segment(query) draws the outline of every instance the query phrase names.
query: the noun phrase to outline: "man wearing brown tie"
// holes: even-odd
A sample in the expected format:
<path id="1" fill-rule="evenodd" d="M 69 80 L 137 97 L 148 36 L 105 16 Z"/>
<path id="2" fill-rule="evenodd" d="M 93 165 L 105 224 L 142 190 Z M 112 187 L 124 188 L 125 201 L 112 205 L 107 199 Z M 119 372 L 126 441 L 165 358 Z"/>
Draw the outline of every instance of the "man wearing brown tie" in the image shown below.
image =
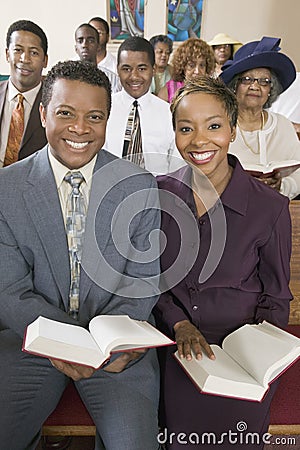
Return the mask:
<path id="1" fill-rule="evenodd" d="M 0 82 L 0 167 L 6 166 L 26 157 L 43 147 L 47 142 L 44 128 L 42 127 L 39 114 L 39 105 L 41 100 L 42 82 L 42 70 L 47 67 L 48 58 L 47 53 L 48 45 L 47 38 L 43 30 L 36 24 L 27 20 L 19 20 L 11 25 L 8 30 L 6 40 L 6 59 L 10 66 L 10 76 L 8 80 Z"/>

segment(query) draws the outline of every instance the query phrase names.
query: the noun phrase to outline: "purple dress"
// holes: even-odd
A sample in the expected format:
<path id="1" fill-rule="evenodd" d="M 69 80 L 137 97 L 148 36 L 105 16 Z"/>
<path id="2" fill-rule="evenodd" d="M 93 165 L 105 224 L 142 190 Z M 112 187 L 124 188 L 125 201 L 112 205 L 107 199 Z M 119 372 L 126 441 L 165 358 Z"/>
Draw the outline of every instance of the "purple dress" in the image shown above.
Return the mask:
<path id="1" fill-rule="evenodd" d="M 219 345 L 229 333 L 247 323 L 258 323 L 265 320 L 282 327 L 287 325 L 289 313 L 289 303 L 292 297 L 289 287 L 289 265 L 291 249 L 291 228 L 288 199 L 248 175 L 234 156 L 229 156 L 229 164 L 234 168 L 231 180 L 217 203 L 204 215 L 198 218 L 192 193 L 189 187 L 191 178 L 191 168 L 186 166 L 173 174 L 158 177 L 158 185 L 161 190 L 162 218 L 162 228 L 168 240 L 161 258 L 161 263 L 166 292 L 162 294 L 155 308 L 157 326 L 173 338 L 173 326 L 176 322 L 187 319 L 195 325 L 210 343 Z M 161 442 L 165 442 L 170 449 L 195 449 L 198 442 L 200 448 L 245 449 L 263 449 L 263 434 L 267 432 L 269 421 L 269 408 L 277 383 L 273 383 L 262 403 L 208 395 L 200 393 L 172 356 L 175 347 L 160 350 L 162 381 L 162 429 Z M 246 438 L 252 443 L 245 445 Z M 174 270 L 166 271 L 171 265 Z M 165 196 L 165 191 L 173 194 Z M 233 440 L 238 439 L 234 447 Z M 171 218 L 176 216 L 177 222 Z M 176 285 L 176 276 L 179 281 Z"/>

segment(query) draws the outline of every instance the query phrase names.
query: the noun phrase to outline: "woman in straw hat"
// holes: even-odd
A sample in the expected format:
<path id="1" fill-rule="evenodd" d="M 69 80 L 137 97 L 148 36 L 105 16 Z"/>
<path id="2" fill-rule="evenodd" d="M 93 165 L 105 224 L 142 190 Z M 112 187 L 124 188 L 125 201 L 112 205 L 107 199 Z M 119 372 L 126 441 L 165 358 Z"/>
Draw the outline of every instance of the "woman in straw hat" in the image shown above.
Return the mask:
<path id="1" fill-rule="evenodd" d="M 242 43 L 236 40 L 228 35 L 224 33 L 217 33 L 214 37 L 208 44 L 213 48 L 216 64 L 215 63 L 214 77 L 217 78 L 220 74 L 222 72 L 221 68 L 225 63 L 228 59 L 232 59 L 232 58 L 235 53 L 242 45 Z"/>
<path id="2" fill-rule="evenodd" d="M 239 109 L 236 140 L 230 145 L 229 152 L 237 156 L 245 169 L 258 165 L 265 165 L 271 162 L 283 162 L 287 165 L 290 160 L 300 161 L 300 144 L 294 128 L 291 122 L 283 116 L 266 110 L 275 101 L 279 94 L 287 89 L 295 79 L 296 75 L 295 67 L 291 59 L 279 51 L 280 38 L 264 37 L 259 41 L 255 41 L 245 44 L 237 51 L 232 60 L 228 60 L 224 65 L 220 76 L 227 85 L 236 93 Z M 292 199 L 300 193 L 300 168 L 291 174 L 278 172 L 269 176 L 263 176 L 258 179 Z"/>

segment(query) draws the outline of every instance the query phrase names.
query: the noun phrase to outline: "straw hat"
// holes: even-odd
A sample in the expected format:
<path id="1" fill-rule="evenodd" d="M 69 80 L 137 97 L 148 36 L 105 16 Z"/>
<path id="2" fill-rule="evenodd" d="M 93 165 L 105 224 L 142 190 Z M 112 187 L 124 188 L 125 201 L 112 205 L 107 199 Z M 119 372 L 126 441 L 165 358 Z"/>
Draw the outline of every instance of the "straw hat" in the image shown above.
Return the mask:
<path id="1" fill-rule="evenodd" d="M 235 54 L 233 60 L 229 60 L 222 66 L 222 72 L 220 76 L 227 85 L 235 75 L 239 74 L 252 69 L 264 67 L 272 69 L 278 77 L 284 92 L 292 83 L 296 77 L 296 69 L 291 59 L 284 54 L 279 52 L 280 48 L 279 46 L 281 38 L 264 37 L 259 41 L 250 42 L 242 46 Z"/>
<path id="2" fill-rule="evenodd" d="M 229 44 L 233 45 L 233 54 L 243 45 L 242 43 L 236 40 L 228 35 L 224 33 L 217 33 L 211 41 L 207 42 L 210 46 L 222 45 Z"/>

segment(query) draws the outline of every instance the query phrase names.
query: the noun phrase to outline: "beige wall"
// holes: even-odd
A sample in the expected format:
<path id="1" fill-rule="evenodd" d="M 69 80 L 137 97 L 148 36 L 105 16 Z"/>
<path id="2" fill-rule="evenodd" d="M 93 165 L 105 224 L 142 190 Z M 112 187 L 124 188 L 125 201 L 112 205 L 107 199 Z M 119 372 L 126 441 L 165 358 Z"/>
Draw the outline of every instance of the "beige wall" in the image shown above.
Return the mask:
<path id="1" fill-rule="evenodd" d="M 300 55 L 299 48 L 300 36 L 299 32 L 300 24 L 300 0 L 204 0 L 204 6 L 202 28 L 202 38 L 209 41 L 214 35 L 220 32 L 224 32 L 239 40 L 244 43 L 253 40 L 258 40 L 263 36 L 281 37 L 281 45 L 282 51 L 288 55 L 294 62 L 298 70 L 300 70 Z"/>
<path id="2" fill-rule="evenodd" d="M 204 0 L 203 20 L 201 37 L 206 40 L 210 40 L 216 33 L 225 32 L 244 42 L 259 39 L 264 35 L 277 36 L 282 38 L 281 49 L 293 59 L 298 69 L 300 70 L 300 54 L 298 49 L 300 12 L 300 0 Z M 13 3 L 5 2 L 1 9 L 0 34 L 0 74 L 9 73 L 9 67 L 5 59 L 5 43 L 7 29 L 12 22 L 21 19 L 29 19 L 39 24 L 46 32 L 49 42 L 49 67 L 61 60 L 65 60 L 75 56 L 74 47 L 74 32 L 78 25 L 89 20 L 93 16 L 101 16 L 107 19 L 107 0 L 85 0 L 81 2 L 74 0 L 52 0 L 47 6 L 39 0 L 14 0 Z M 146 9 L 145 26 L 145 37 L 149 38 L 157 33 L 166 33 L 166 0 L 145 0 Z M 115 53 L 119 44 L 110 44 L 109 49 Z"/>

